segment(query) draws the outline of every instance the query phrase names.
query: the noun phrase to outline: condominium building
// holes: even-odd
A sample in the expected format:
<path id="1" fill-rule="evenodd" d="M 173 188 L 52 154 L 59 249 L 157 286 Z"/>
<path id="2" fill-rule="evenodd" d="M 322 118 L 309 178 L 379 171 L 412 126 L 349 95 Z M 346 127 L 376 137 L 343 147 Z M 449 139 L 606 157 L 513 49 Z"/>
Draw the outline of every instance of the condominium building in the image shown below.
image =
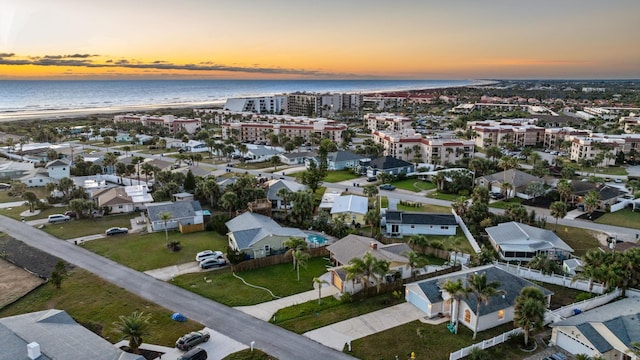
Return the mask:
<path id="1" fill-rule="evenodd" d="M 487 121 L 479 121 L 469 122 L 467 126 L 471 130 L 475 132 L 475 146 L 482 148 L 493 146 L 499 146 L 513 143 L 516 147 L 535 146 L 542 144 L 544 140 L 544 128 L 534 125 L 537 119 L 510 119 L 508 120 L 503 120 L 499 122 L 491 120 Z"/>
<path id="2" fill-rule="evenodd" d="M 364 119 L 367 125 L 367 128 L 373 131 L 378 130 L 382 130 L 394 132 L 400 132 L 412 128 L 412 119 L 408 117 L 394 114 L 392 113 L 369 113 L 364 115 Z"/>
<path id="3" fill-rule="evenodd" d="M 595 165 L 600 166 L 608 166 L 615 163 L 616 155 L 619 151 L 624 151 L 625 143 L 625 139 L 604 137 L 592 137 L 574 136 L 571 141 L 570 160 L 575 161 L 579 161 L 583 159 L 593 160 L 594 161 L 598 158 L 598 154 L 603 154 L 600 161 Z"/>
<path id="4" fill-rule="evenodd" d="M 159 126 L 167 128 L 170 133 L 175 134 L 184 131 L 190 134 L 196 133 L 201 128 L 201 119 L 197 118 L 193 119 L 181 118 L 177 118 L 173 115 L 154 116 L 144 115 L 138 115 L 128 114 L 126 115 L 118 115 L 114 116 L 114 123 L 123 122 L 131 123 L 138 122 L 145 126 Z"/>
<path id="5" fill-rule="evenodd" d="M 545 129 L 544 134 L 544 143 L 543 147 L 547 149 L 551 149 L 556 150 L 560 149 L 562 143 L 566 141 L 571 141 L 572 137 L 577 136 L 587 136 L 591 134 L 591 131 L 587 130 L 576 129 L 572 127 L 563 127 L 561 128 L 549 128 Z"/>
<path id="6" fill-rule="evenodd" d="M 398 132 L 394 132 L 377 130 L 372 132 L 372 139 L 383 146 L 384 150 L 384 155 L 390 156 L 407 161 L 413 161 L 418 158 L 422 162 L 439 165 L 444 165 L 448 163 L 454 163 L 459 160 L 472 157 L 475 149 L 474 142 L 469 140 L 462 140 L 456 139 L 450 140 L 423 138 L 421 134 L 416 133 L 412 130 L 405 130 Z"/>
<path id="7" fill-rule="evenodd" d="M 254 97 L 242 98 L 228 98 L 224 106 L 224 110 L 240 113 L 244 112 L 262 114 L 282 114 L 287 112 L 287 95 L 279 95 L 275 96 Z"/>
<path id="8" fill-rule="evenodd" d="M 292 139 L 296 137 L 302 137 L 305 142 L 311 142 L 313 137 L 325 138 L 337 143 L 342 142 L 342 132 L 348 129 L 345 124 L 336 124 L 334 121 L 320 120 L 307 123 L 279 123 L 257 122 L 240 122 L 226 123 L 222 124 L 222 136 L 224 139 L 232 137 L 237 140 L 243 142 L 256 142 L 254 141 L 269 142 L 271 134 L 280 135 L 285 135 Z"/>
<path id="9" fill-rule="evenodd" d="M 293 116 L 331 116 L 342 111 L 357 111 L 363 106 L 363 95 L 359 94 L 345 94 L 339 93 L 319 94 L 293 93 L 287 95 L 287 106 L 286 113 Z"/>

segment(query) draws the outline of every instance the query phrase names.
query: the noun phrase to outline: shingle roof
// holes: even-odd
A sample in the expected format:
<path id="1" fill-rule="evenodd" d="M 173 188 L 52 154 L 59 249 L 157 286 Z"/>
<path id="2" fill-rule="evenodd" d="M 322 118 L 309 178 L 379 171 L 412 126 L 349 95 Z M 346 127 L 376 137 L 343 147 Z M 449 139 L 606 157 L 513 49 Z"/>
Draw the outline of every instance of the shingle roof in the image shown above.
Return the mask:
<path id="1" fill-rule="evenodd" d="M 409 224 L 432 225 L 457 225 L 455 218 L 452 214 L 434 213 L 413 213 L 398 211 L 386 211 L 386 219 L 387 223 Z"/>
<path id="2" fill-rule="evenodd" d="M 362 155 L 361 155 L 348 151 L 338 151 L 336 152 L 332 152 L 327 154 L 327 161 L 340 162 L 358 160 L 365 158 L 367 157 Z"/>
<path id="3" fill-rule="evenodd" d="M 69 162 L 65 160 L 61 159 L 58 159 L 51 161 L 46 164 L 45 168 L 48 168 L 54 166 L 69 166 Z"/>
<path id="4" fill-rule="evenodd" d="M 110 206 L 122 204 L 132 204 L 133 202 L 132 198 L 128 196 L 124 188 L 119 187 L 112 188 L 106 189 L 95 194 L 94 196 L 97 197 L 99 206 Z"/>
<path id="5" fill-rule="evenodd" d="M 274 148 L 269 148 L 261 146 L 252 149 L 248 149 L 248 153 L 250 153 L 256 156 L 260 156 L 277 155 L 282 153 L 283 152 Z"/>
<path id="6" fill-rule="evenodd" d="M 613 346 L 605 339 L 602 336 L 596 329 L 594 329 L 592 325 L 588 323 L 584 323 L 577 326 L 578 329 L 600 353 L 605 353 L 613 349 Z"/>
<path id="7" fill-rule="evenodd" d="M 520 170 L 514 169 L 510 169 L 505 171 L 500 172 L 489 175 L 485 175 L 483 178 L 490 182 L 497 181 L 501 183 L 505 181 L 511 184 L 515 188 L 519 188 L 527 185 L 532 182 L 543 182 L 543 179 L 529 174 Z"/>
<path id="8" fill-rule="evenodd" d="M 294 192 L 303 191 L 309 188 L 305 185 L 292 181 L 277 179 L 273 179 L 275 180 L 270 180 L 266 182 L 268 189 L 267 194 L 267 198 L 271 200 L 280 199 L 277 195 L 278 191 L 283 188 L 287 188 L 290 192 Z"/>
<path id="9" fill-rule="evenodd" d="M 333 205 L 331 209 L 331 214 L 342 213 L 347 212 L 351 212 L 359 214 L 366 214 L 368 210 L 368 199 L 365 197 L 353 195 L 347 195 L 345 196 L 340 196 L 336 198 Z"/>
<path id="10" fill-rule="evenodd" d="M 335 260 L 342 264 L 347 264 L 352 258 L 362 258 L 368 251 L 375 257 L 382 260 L 403 263 L 408 263 L 408 259 L 401 253 L 411 251 L 410 247 L 405 243 L 396 243 L 386 245 L 372 238 L 351 234 L 333 243 L 327 247 Z M 371 248 L 374 243 L 377 249 Z"/>
<path id="11" fill-rule="evenodd" d="M 519 251 L 536 252 L 536 251 L 557 249 L 570 252 L 574 250 L 551 231 L 534 227 L 524 224 L 512 221 L 512 222 L 498 224 L 497 226 L 491 227 L 485 229 L 491 240 L 497 244 L 505 251 Z"/>
<path id="12" fill-rule="evenodd" d="M 233 236 L 239 248 L 244 249 L 250 248 L 253 244 L 271 234 L 280 236 L 304 238 L 306 239 L 308 235 L 299 229 L 295 228 L 282 227 L 272 219 L 266 216 L 249 212 L 246 212 L 230 220 L 225 223 L 229 231 L 233 233 Z"/>
<path id="13" fill-rule="evenodd" d="M 153 222 L 161 221 L 161 214 L 166 212 L 171 213 L 173 219 L 178 219 L 191 218 L 195 216 L 197 211 L 202 211 L 201 204 L 197 201 L 180 201 L 178 202 L 169 202 L 154 204 L 148 204 L 147 209 L 149 218 Z"/>
<path id="14" fill-rule="evenodd" d="M 374 159 L 369 162 L 369 167 L 385 170 L 398 168 L 405 167 L 409 167 L 413 166 L 413 164 L 403 160 L 389 156 L 384 156 L 386 157 L 381 157 Z"/>

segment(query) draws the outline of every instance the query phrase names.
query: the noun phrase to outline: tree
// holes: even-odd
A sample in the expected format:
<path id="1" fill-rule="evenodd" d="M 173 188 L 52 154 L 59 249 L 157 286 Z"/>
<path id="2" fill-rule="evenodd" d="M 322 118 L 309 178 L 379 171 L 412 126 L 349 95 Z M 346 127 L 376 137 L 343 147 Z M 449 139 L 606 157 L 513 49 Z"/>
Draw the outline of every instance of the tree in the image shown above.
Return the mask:
<path id="1" fill-rule="evenodd" d="M 301 238 L 292 237 L 287 240 L 283 242 L 283 247 L 284 245 L 288 249 L 284 256 L 292 255 L 292 262 L 294 271 L 296 267 L 296 258 L 294 255 L 295 252 L 299 250 L 308 250 L 308 244 L 306 240 Z"/>
<path id="2" fill-rule="evenodd" d="M 371 226 L 371 234 L 372 238 L 374 236 L 374 232 L 377 228 L 380 222 L 380 213 L 378 207 L 375 207 L 375 208 L 368 210 L 364 217 L 364 220 L 367 224 Z"/>
<path id="3" fill-rule="evenodd" d="M 584 201 L 585 209 L 589 214 L 590 216 L 597 207 L 600 199 L 599 193 L 595 191 L 589 191 L 585 196 L 583 200 Z"/>
<path id="4" fill-rule="evenodd" d="M 458 279 L 455 281 L 447 279 L 442 285 L 441 289 L 445 291 L 450 296 L 453 301 L 451 312 L 451 324 L 455 329 L 454 333 L 457 334 L 458 330 L 458 316 L 457 312 L 461 298 L 467 294 L 467 288 L 465 288 L 462 282 L 462 279 Z"/>
<path id="5" fill-rule="evenodd" d="M 559 263 L 555 260 L 549 258 L 546 253 L 539 253 L 530 259 L 528 266 L 533 269 L 540 270 L 543 274 L 548 275 L 556 273 L 562 273 L 562 268 Z"/>
<path id="6" fill-rule="evenodd" d="M 170 220 L 174 217 L 173 216 L 171 212 L 164 212 L 160 214 L 160 220 L 163 221 L 164 228 L 165 232 L 165 238 L 167 246 L 169 244 L 168 237 L 168 229 L 167 225 L 169 221 Z"/>
<path id="7" fill-rule="evenodd" d="M 229 217 L 230 219 L 232 216 L 232 209 L 234 209 L 239 200 L 239 199 L 238 195 L 234 192 L 230 192 L 228 191 L 223 194 L 220 198 L 218 203 L 220 207 L 227 209 L 228 209 Z"/>
<path id="8" fill-rule="evenodd" d="M 216 181 L 216 179 L 212 177 L 208 177 L 206 178 L 201 178 L 197 179 L 196 184 L 196 193 L 204 198 L 208 199 L 211 207 L 215 207 L 215 201 L 220 195 L 220 188 Z"/>
<path id="9" fill-rule="evenodd" d="M 320 306 L 322 295 L 321 296 L 322 287 L 323 285 L 328 284 L 330 283 L 318 277 L 314 277 L 313 280 L 314 284 L 317 285 L 318 289 L 318 303 Z"/>
<path id="10" fill-rule="evenodd" d="M 553 216 L 556 220 L 554 231 L 557 231 L 557 227 L 559 218 L 563 218 L 567 215 L 568 209 L 566 203 L 565 203 L 561 201 L 555 201 L 557 202 L 553 202 L 550 206 L 550 215 Z"/>
<path id="11" fill-rule="evenodd" d="M 113 142 L 113 139 L 111 137 L 107 136 L 106 135 L 103 139 L 103 143 L 106 147 L 106 150 L 108 153 L 109 147 Z"/>
<path id="12" fill-rule="evenodd" d="M 115 329 L 122 334 L 124 338 L 129 340 L 129 348 L 134 353 L 138 353 L 140 345 L 143 343 L 143 337 L 150 334 L 148 322 L 151 317 L 143 312 L 134 311 L 130 316 L 120 316 L 118 322 L 114 322 Z"/>
<path id="13" fill-rule="evenodd" d="M 443 171 L 437 171 L 436 174 L 432 176 L 432 180 L 436 185 L 437 189 L 440 191 L 444 190 L 444 188 L 446 177 Z"/>
<path id="14" fill-rule="evenodd" d="M 291 196 L 292 192 L 286 187 L 282 187 L 277 191 L 276 196 L 280 197 L 281 199 L 282 208 L 286 211 L 288 210 L 288 206 L 291 199 Z"/>
<path id="15" fill-rule="evenodd" d="M 302 227 L 305 223 L 313 218 L 314 206 L 314 199 L 312 193 L 308 191 L 298 191 L 291 194 L 291 198 L 292 206 L 290 213 L 291 218 L 297 220 L 297 226 Z"/>
<path id="16" fill-rule="evenodd" d="M 426 235 L 418 234 L 419 235 L 414 235 L 409 238 L 408 243 L 410 245 L 416 246 L 420 246 L 422 249 L 422 253 L 425 253 L 426 248 L 429 244 L 429 240 Z"/>
<path id="17" fill-rule="evenodd" d="M 424 263 L 421 256 L 413 250 L 405 252 L 401 255 L 404 255 L 408 260 L 406 267 L 410 269 L 411 276 L 415 276 L 417 272 L 416 273 L 416 268 L 421 267 Z"/>
<path id="18" fill-rule="evenodd" d="M 481 304 L 488 305 L 491 297 L 506 293 L 504 290 L 499 290 L 500 283 L 496 281 L 488 282 L 486 273 L 476 274 L 478 273 L 471 273 L 467 278 L 467 287 L 465 290 L 467 293 L 466 297 L 468 298 L 471 293 L 475 296 L 476 306 L 476 322 L 475 320 L 473 339 L 475 340 L 477 333 Z"/>
<path id="19" fill-rule="evenodd" d="M 196 181 L 195 177 L 190 169 L 189 169 L 186 175 L 184 185 L 184 189 L 187 191 L 192 191 L 194 190 L 196 185 Z"/>
<path id="20" fill-rule="evenodd" d="M 53 271 L 52 272 L 50 278 L 50 280 L 58 290 L 59 288 L 60 290 L 62 282 L 67 275 L 67 272 L 65 262 L 62 260 L 58 260 Z"/>
<path id="21" fill-rule="evenodd" d="M 507 182 L 503 182 L 501 185 L 501 189 L 506 199 L 509 199 L 511 192 L 512 188 L 513 190 L 513 186 L 511 183 Z"/>
<path id="22" fill-rule="evenodd" d="M 488 148 L 487 148 L 485 154 L 486 152 L 486 156 L 493 161 L 498 158 L 502 155 L 502 152 L 500 148 L 496 146 L 492 146 Z"/>
<path id="23" fill-rule="evenodd" d="M 38 202 L 38 199 L 36 194 L 32 192 L 28 191 L 30 192 L 25 192 L 22 194 L 22 198 L 27 201 L 29 208 L 31 213 L 33 213 Z"/>
<path id="24" fill-rule="evenodd" d="M 544 327 L 545 301 L 544 293 L 539 288 L 531 286 L 523 288 L 516 300 L 514 312 L 514 325 L 523 329 L 525 346 L 528 345 L 530 331 L 534 329 L 540 330 Z"/>
<path id="25" fill-rule="evenodd" d="M 322 159 L 320 164 L 317 164 L 316 161 L 311 160 L 306 171 L 302 174 L 302 183 L 308 186 L 314 194 L 316 192 L 326 175 L 326 161 L 324 166 L 322 163 Z"/>
<path id="26" fill-rule="evenodd" d="M 606 273 L 604 269 L 608 259 L 606 254 L 599 249 L 593 249 L 588 251 L 583 257 L 582 271 L 575 274 L 571 281 L 573 282 L 577 280 L 589 280 L 589 293 L 592 294 L 594 281 L 601 281 Z"/>
<path id="27" fill-rule="evenodd" d="M 72 179 L 68 178 L 69 177 L 66 177 L 59 179 L 57 187 L 57 189 L 63 193 L 63 198 L 68 199 L 71 192 L 75 187 L 75 184 Z"/>
<path id="28" fill-rule="evenodd" d="M 362 258 L 353 258 L 349 261 L 349 265 L 346 267 L 353 267 L 359 270 L 359 272 L 356 276 L 364 281 L 364 287 L 368 288 L 371 278 L 374 274 L 376 269 L 376 262 L 378 259 L 373 256 L 371 252 L 367 252 Z"/>
<path id="29" fill-rule="evenodd" d="M 489 204 L 489 200 L 490 198 L 488 189 L 482 186 L 476 186 L 473 190 L 471 199 L 474 203 L 478 202 L 479 203 Z"/>
<path id="30" fill-rule="evenodd" d="M 277 166 L 281 164 L 281 160 L 279 156 L 278 155 L 274 155 L 270 158 L 270 162 L 273 167 L 274 167 L 274 171 L 277 171 Z"/>
<path id="31" fill-rule="evenodd" d="M 376 196 L 379 192 L 379 190 L 377 186 L 372 184 L 368 184 L 370 185 L 365 185 L 363 188 L 363 194 L 367 196 L 368 198 L 372 198 Z"/>
<path id="32" fill-rule="evenodd" d="M 307 262 L 311 256 L 307 253 L 303 252 L 300 250 L 296 250 L 293 255 L 293 256 L 295 260 L 295 265 L 297 276 L 297 280 L 300 281 L 300 277 L 299 273 L 300 267 L 306 267 Z"/>
<path id="33" fill-rule="evenodd" d="M 557 186 L 557 190 L 560 196 L 560 201 L 567 203 L 571 198 L 572 194 L 572 187 L 570 182 L 566 179 L 561 179 L 560 181 L 559 179 Z"/>
<path id="34" fill-rule="evenodd" d="M 540 196 L 544 195 L 545 191 L 544 186 L 541 182 L 535 181 L 533 181 L 528 184 L 525 191 L 526 194 L 532 197 L 532 203 L 535 202 L 535 199 Z"/>

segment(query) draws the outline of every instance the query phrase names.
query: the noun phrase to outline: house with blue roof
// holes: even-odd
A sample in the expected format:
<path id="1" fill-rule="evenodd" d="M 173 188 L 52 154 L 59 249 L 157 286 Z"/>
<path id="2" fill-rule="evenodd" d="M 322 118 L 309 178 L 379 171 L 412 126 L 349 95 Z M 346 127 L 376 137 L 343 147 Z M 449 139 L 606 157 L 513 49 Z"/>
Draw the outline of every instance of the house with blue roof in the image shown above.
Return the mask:
<path id="1" fill-rule="evenodd" d="M 467 327 L 472 330 L 478 324 L 478 332 L 512 322 L 515 314 L 515 301 L 523 288 L 529 286 L 537 287 L 543 292 L 549 306 L 552 292 L 527 280 L 509 273 L 492 265 L 471 268 L 421 281 L 405 285 L 405 297 L 407 301 L 415 306 L 426 314 L 426 318 L 432 318 L 442 316 L 452 316 L 453 298 L 441 287 L 447 280 L 456 281 L 461 278 L 464 287 L 467 287 L 468 277 L 472 274 L 486 274 L 488 282 L 499 282 L 498 290 L 502 290 L 504 294 L 491 297 L 488 304 L 480 303 L 480 313 L 476 315 L 478 298 L 472 293 L 461 299 L 455 314 L 458 323 Z"/>

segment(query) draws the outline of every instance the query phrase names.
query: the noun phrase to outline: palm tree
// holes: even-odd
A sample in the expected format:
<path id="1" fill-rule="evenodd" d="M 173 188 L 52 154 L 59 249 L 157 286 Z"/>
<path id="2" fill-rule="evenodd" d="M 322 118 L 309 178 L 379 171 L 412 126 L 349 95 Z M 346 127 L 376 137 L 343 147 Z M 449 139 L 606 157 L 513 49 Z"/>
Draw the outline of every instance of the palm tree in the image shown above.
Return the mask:
<path id="1" fill-rule="evenodd" d="M 35 205 L 37 204 L 38 200 L 37 196 L 35 193 L 28 191 L 30 192 L 25 192 L 22 194 L 22 198 L 27 201 L 31 213 L 35 212 L 34 211 Z"/>
<path id="2" fill-rule="evenodd" d="M 368 198 L 372 198 L 376 196 L 379 192 L 379 191 L 378 187 L 372 184 L 371 184 L 363 187 L 363 194 L 367 196 Z"/>
<path id="3" fill-rule="evenodd" d="M 564 218 L 567 214 L 567 204 L 561 201 L 555 201 L 557 202 L 553 202 L 550 206 L 550 213 L 556 220 L 554 231 L 557 231 L 558 219 L 560 218 Z"/>
<path id="4" fill-rule="evenodd" d="M 172 219 L 173 217 L 172 213 L 170 212 L 164 212 L 160 214 L 160 218 L 163 222 L 165 232 L 165 236 L 166 244 L 169 244 L 168 237 L 168 229 L 167 225 L 168 221 Z"/>
<path id="5" fill-rule="evenodd" d="M 425 253 L 425 249 L 428 244 L 429 244 L 429 240 L 426 235 L 418 234 L 420 235 L 414 235 L 408 240 L 408 244 L 411 245 L 416 246 L 420 246 L 422 249 L 422 253 Z"/>
<path id="6" fill-rule="evenodd" d="M 321 300 L 322 296 L 321 294 L 322 286 L 326 284 L 328 285 L 330 283 L 318 277 L 314 277 L 313 280 L 314 284 L 316 284 L 318 288 L 318 304 L 321 304 Z"/>
<path id="7" fill-rule="evenodd" d="M 597 207 L 600 197 L 599 193 L 595 191 L 589 191 L 585 196 L 583 202 L 584 200 L 585 210 L 588 212 L 590 216 Z"/>
<path id="8" fill-rule="evenodd" d="M 539 288 L 531 286 L 523 288 L 516 300 L 514 312 L 514 325 L 523 329 L 525 346 L 528 345 L 530 331 L 533 329 L 540 330 L 544 327 L 545 299 L 544 293 Z"/>
<path id="9" fill-rule="evenodd" d="M 605 253 L 599 249 L 589 250 L 584 256 L 582 260 L 582 271 L 575 274 L 571 281 L 573 282 L 577 280 L 589 280 L 589 293 L 592 293 L 594 281 L 599 281 L 603 277 L 604 271 L 604 267 L 606 263 L 607 257 Z"/>
<path id="10" fill-rule="evenodd" d="M 277 155 L 273 155 L 270 160 L 271 165 L 274 167 L 274 171 L 277 171 L 277 166 L 281 164 L 281 160 L 279 156 Z"/>
<path id="11" fill-rule="evenodd" d="M 306 268 L 306 264 L 310 257 L 311 256 L 307 253 L 303 252 L 300 250 L 296 250 L 293 255 L 295 260 L 295 266 L 297 274 L 297 280 L 300 281 L 300 277 L 299 272 L 301 266 Z"/>
<path id="12" fill-rule="evenodd" d="M 432 176 L 432 180 L 436 185 L 438 190 L 441 191 L 444 189 L 444 185 L 446 178 L 444 173 L 440 171 L 439 171 L 434 175 Z"/>
<path id="13" fill-rule="evenodd" d="M 283 246 L 287 247 L 288 251 L 284 255 L 287 256 L 292 255 L 292 262 L 294 271 L 296 267 L 296 258 L 294 255 L 295 252 L 299 250 L 308 250 L 308 244 L 306 240 L 301 238 L 292 237 L 287 240 L 283 242 Z"/>
<path id="14" fill-rule="evenodd" d="M 122 334 L 124 338 L 129 340 L 129 347 L 132 352 L 137 354 L 139 351 L 139 347 L 143 342 L 143 337 L 150 334 L 148 322 L 151 316 L 142 312 L 135 311 L 130 316 L 120 316 L 119 321 L 112 323 L 116 328 L 116 330 Z"/>
<path id="15" fill-rule="evenodd" d="M 364 221 L 369 225 L 371 226 L 371 234 L 372 238 L 374 236 L 374 232 L 378 226 L 380 221 L 380 214 L 379 210 L 376 206 L 375 208 L 368 210 L 364 217 Z"/>
<path id="16" fill-rule="evenodd" d="M 381 288 L 382 283 L 385 275 L 389 273 L 390 265 L 390 261 L 374 258 L 374 265 L 373 270 L 374 278 L 376 279 L 377 293 L 379 293 Z"/>
<path id="17" fill-rule="evenodd" d="M 229 218 L 231 218 L 232 214 L 232 210 L 236 205 L 239 199 L 238 195 L 236 193 L 227 191 L 220 198 L 218 203 L 220 207 L 227 209 L 228 209 Z"/>
<path id="18" fill-rule="evenodd" d="M 406 257 L 408 260 L 406 267 L 410 269 L 411 276 L 415 276 L 417 274 L 416 273 L 415 269 L 419 267 L 423 263 L 422 259 L 419 254 L 414 251 L 407 251 L 401 254 Z"/>
<path id="19" fill-rule="evenodd" d="M 567 202 L 571 199 L 572 191 L 572 189 L 571 185 L 568 180 L 564 179 L 560 179 L 557 185 L 558 194 L 559 192 L 560 196 L 560 200 L 566 203 Z"/>
<path id="20" fill-rule="evenodd" d="M 467 299 L 472 292 L 475 296 L 476 304 L 476 322 L 475 320 L 473 339 L 475 340 L 479 323 L 481 303 L 482 304 L 488 305 L 491 297 L 506 293 L 504 290 L 497 289 L 500 285 L 500 283 L 496 281 L 492 282 L 488 282 L 486 273 L 477 274 L 472 272 L 467 278 L 467 287 L 465 290 L 467 293 Z"/>
<path id="21" fill-rule="evenodd" d="M 530 259 L 528 266 L 533 269 L 540 270 L 543 274 L 548 275 L 556 273 L 561 273 L 562 269 L 560 265 L 556 260 L 550 259 L 546 253 L 539 253 Z"/>
<path id="22" fill-rule="evenodd" d="M 371 277 L 374 275 L 376 268 L 376 262 L 377 258 L 372 255 L 371 252 L 367 252 L 362 258 L 354 258 L 349 261 L 350 266 L 354 266 L 355 268 L 360 269 L 360 274 L 358 274 L 358 277 L 364 280 L 364 285 L 366 289 L 369 286 Z"/>
<path id="23" fill-rule="evenodd" d="M 506 199 L 509 199 L 509 196 L 513 187 L 511 183 L 507 182 L 503 182 L 501 185 L 501 188 L 504 194 Z"/>
<path id="24" fill-rule="evenodd" d="M 455 329 L 454 333 L 457 334 L 458 330 L 458 315 L 457 313 L 460 299 L 467 294 L 467 288 L 465 288 L 462 282 L 462 279 L 458 279 L 455 281 L 447 280 L 441 285 L 441 289 L 448 293 L 453 301 L 452 305 L 451 316 L 451 324 Z"/>
<path id="25" fill-rule="evenodd" d="M 282 208 L 286 211 L 288 210 L 287 205 L 288 207 L 288 199 L 291 195 L 291 191 L 286 187 L 282 187 L 277 191 L 276 196 L 280 197 L 282 199 L 281 204 L 282 204 Z"/>

